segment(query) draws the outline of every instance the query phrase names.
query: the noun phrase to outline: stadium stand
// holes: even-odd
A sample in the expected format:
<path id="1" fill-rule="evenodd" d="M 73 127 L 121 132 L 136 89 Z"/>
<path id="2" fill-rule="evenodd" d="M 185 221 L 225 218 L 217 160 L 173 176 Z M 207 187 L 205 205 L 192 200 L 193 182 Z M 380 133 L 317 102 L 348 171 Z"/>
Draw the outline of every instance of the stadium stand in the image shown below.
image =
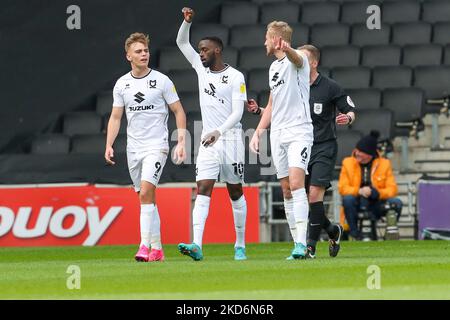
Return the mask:
<path id="1" fill-rule="evenodd" d="M 337 23 L 323 24 L 324 23 L 314 25 L 311 30 L 311 41 L 316 47 L 320 48 L 324 46 L 332 46 L 347 45 L 349 41 L 350 31 L 350 27 L 344 24 Z"/>
<path id="2" fill-rule="evenodd" d="M 272 2 L 268 3 L 264 3 L 261 7 L 260 23 L 267 24 L 273 21 L 275 16 L 277 20 L 284 21 L 290 23 L 297 23 L 299 16 L 299 12 L 300 8 L 298 4 L 293 2 L 286 2 L 282 3 L 278 2 Z"/>
<path id="3" fill-rule="evenodd" d="M 362 49 L 362 65 L 370 67 L 383 66 L 392 66 L 399 65 L 401 60 L 401 49 L 399 46 L 391 45 L 379 45 L 375 46 L 364 46 Z"/>
<path id="4" fill-rule="evenodd" d="M 67 135 L 61 134 L 43 134 L 33 139 L 31 149 L 32 154 L 44 155 L 63 154 L 68 154 L 70 147 L 70 139 Z"/>
<path id="5" fill-rule="evenodd" d="M 201 39 L 207 36 L 215 36 L 220 38 L 226 47 L 229 43 L 229 28 L 224 25 L 213 23 L 200 23 L 198 24 L 193 24 L 191 28 L 191 37 L 190 41 L 192 45 L 196 48 L 198 44 Z M 177 48 L 178 52 L 180 50 Z"/>
<path id="6" fill-rule="evenodd" d="M 321 65 L 327 67 L 343 67 L 358 66 L 360 58 L 360 51 L 359 47 L 354 46 L 350 45 L 346 45 L 344 46 L 328 46 L 324 47 L 321 51 Z"/>
<path id="7" fill-rule="evenodd" d="M 386 66 L 382 67 L 377 67 L 373 68 L 372 83 L 372 87 L 381 89 L 392 88 L 402 88 L 411 86 L 412 82 L 412 75 L 413 73 L 411 68 L 403 66 Z"/>
<path id="8" fill-rule="evenodd" d="M 387 24 L 382 24 L 380 29 L 376 29 L 372 30 L 368 29 L 366 24 L 365 23 L 361 24 L 356 24 L 352 25 L 351 32 L 351 44 L 362 47 L 372 45 L 374 46 L 379 45 L 385 45 L 389 44 L 391 32 L 391 27 Z"/>
<path id="9" fill-rule="evenodd" d="M 63 133 L 67 135 L 72 136 L 78 134 L 91 134 L 100 133 L 102 128 L 102 117 L 94 112 L 85 111 L 87 112 L 71 112 L 64 115 L 63 124 Z"/>

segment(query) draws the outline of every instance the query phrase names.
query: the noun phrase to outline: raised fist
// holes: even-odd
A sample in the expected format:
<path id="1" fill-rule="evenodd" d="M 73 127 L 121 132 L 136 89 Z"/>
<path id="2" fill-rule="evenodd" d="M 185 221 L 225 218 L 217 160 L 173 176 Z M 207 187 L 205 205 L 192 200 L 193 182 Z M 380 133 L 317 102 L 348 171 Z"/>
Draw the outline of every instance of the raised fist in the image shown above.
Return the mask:
<path id="1" fill-rule="evenodd" d="M 193 19 L 195 12 L 194 14 L 194 10 L 188 7 L 184 7 L 182 10 L 183 15 L 186 22 L 191 23 Z"/>

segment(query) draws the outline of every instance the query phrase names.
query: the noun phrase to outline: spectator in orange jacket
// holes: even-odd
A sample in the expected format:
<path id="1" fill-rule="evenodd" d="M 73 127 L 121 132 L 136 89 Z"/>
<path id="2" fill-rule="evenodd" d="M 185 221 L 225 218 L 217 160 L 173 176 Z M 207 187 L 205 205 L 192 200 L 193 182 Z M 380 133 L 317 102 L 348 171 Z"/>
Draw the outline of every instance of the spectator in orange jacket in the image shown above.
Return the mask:
<path id="1" fill-rule="evenodd" d="M 395 198 L 397 194 L 397 185 L 393 174 L 390 160 L 382 157 L 378 154 L 377 147 L 377 141 L 379 134 L 377 131 L 372 131 L 369 135 L 362 138 L 357 144 L 351 156 L 343 159 L 338 186 L 340 194 L 343 196 L 343 205 L 345 216 L 350 228 L 350 235 L 357 240 L 361 240 L 361 235 L 357 225 L 358 212 L 368 210 L 374 219 L 378 219 L 387 211 L 383 208 L 389 207 L 394 208 L 397 214 L 397 221 L 401 213 L 402 205 L 401 199 Z"/>

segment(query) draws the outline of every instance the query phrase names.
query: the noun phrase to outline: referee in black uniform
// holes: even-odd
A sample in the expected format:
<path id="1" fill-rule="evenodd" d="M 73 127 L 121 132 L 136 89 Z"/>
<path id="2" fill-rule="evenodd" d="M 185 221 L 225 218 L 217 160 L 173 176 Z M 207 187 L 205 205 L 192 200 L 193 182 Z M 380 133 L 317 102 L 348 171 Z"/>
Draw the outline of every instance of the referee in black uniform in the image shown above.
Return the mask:
<path id="1" fill-rule="evenodd" d="M 310 208 L 307 247 L 307 258 L 315 258 L 316 244 L 319 240 L 321 229 L 325 229 L 329 236 L 329 253 L 333 258 L 338 254 L 340 247 L 340 241 L 343 230 L 339 224 L 333 224 L 326 218 L 323 202 L 325 192 L 331 185 L 337 154 L 336 125 L 349 125 L 355 120 L 354 105 L 351 99 L 335 81 L 318 73 L 317 69 L 320 59 L 320 51 L 312 45 L 306 45 L 298 48 L 307 54 L 310 66 L 310 107 L 314 130 L 314 141 L 308 167 L 307 185 Z M 252 98 L 248 103 L 248 111 L 261 115 L 264 109 L 259 107 Z M 291 233 L 293 227 L 290 222 Z"/>

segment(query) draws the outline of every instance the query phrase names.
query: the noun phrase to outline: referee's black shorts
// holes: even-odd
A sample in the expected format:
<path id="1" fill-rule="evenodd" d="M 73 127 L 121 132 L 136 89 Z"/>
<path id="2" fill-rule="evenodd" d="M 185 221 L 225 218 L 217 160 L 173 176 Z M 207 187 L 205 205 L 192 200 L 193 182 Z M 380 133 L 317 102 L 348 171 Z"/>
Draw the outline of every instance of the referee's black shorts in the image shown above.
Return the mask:
<path id="1" fill-rule="evenodd" d="M 309 174 L 306 182 L 308 189 L 310 185 L 328 188 L 331 187 L 331 181 L 333 177 L 333 173 L 337 156 L 337 140 L 330 140 L 324 142 L 318 143 L 314 143 L 312 147 L 311 155 L 310 160 L 308 166 L 308 170 Z"/>

